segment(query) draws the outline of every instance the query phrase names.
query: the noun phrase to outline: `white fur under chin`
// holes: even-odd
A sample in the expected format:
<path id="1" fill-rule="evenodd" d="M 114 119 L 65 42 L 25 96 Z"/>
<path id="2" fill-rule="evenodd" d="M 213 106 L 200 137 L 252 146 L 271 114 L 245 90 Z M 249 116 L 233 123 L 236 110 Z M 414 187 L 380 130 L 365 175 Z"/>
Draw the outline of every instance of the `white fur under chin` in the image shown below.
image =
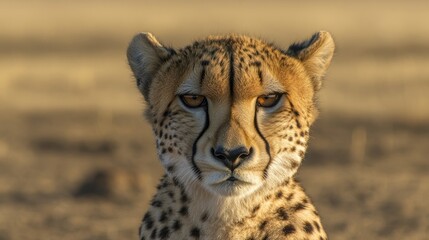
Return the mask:
<path id="1" fill-rule="evenodd" d="M 219 191 L 214 192 L 201 185 L 199 182 L 193 182 L 193 184 L 185 187 L 192 197 L 194 203 L 191 207 L 195 213 L 207 212 L 211 218 L 217 219 L 221 222 L 226 222 L 230 223 L 239 221 L 249 216 L 250 213 L 255 204 L 263 201 L 266 194 L 273 189 L 268 187 L 261 183 L 259 186 L 252 185 L 253 190 L 247 190 L 242 193 L 234 195 L 223 195 L 219 194 Z M 199 214 L 194 217 L 198 218 Z"/>

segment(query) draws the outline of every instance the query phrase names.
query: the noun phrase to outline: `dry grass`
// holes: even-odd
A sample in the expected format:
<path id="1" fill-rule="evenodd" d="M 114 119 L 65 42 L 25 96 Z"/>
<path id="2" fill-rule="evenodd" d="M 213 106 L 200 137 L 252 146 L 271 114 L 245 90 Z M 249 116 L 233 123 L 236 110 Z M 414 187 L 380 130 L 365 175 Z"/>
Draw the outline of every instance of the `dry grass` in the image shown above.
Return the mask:
<path id="1" fill-rule="evenodd" d="M 128 42 L 133 34 L 140 31 L 150 31 L 169 44 L 180 46 L 210 34 L 231 32 L 246 33 L 274 41 L 284 48 L 293 41 L 300 40 L 320 29 L 331 30 L 339 47 L 324 88 L 320 95 L 321 115 L 313 131 L 310 149 L 299 176 L 320 211 L 331 239 L 424 239 L 429 231 L 429 210 L 425 203 L 429 195 L 428 183 L 429 167 L 427 160 L 429 141 L 429 96 L 429 41 L 427 5 L 425 1 L 402 2 L 398 1 L 321 2 L 313 1 L 303 3 L 244 1 L 202 3 L 198 1 L 175 3 L 144 1 L 115 2 L 111 1 L 8 1 L 0 2 L 0 216 L 0 239 L 135 239 L 140 219 L 162 171 L 156 159 L 150 127 L 141 119 L 142 100 L 134 86 L 124 53 Z M 108 193 L 98 198 L 75 197 L 76 192 L 83 181 L 95 172 L 105 173 Z"/>

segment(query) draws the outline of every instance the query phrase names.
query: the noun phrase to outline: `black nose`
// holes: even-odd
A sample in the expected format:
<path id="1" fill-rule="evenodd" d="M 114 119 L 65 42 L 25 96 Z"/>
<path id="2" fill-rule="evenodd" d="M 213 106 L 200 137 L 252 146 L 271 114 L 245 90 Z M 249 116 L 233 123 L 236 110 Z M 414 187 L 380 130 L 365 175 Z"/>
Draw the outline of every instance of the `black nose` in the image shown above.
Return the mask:
<path id="1" fill-rule="evenodd" d="M 220 146 L 221 147 L 216 147 L 216 149 L 211 148 L 211 152 L 213 156 L 216 160 L 220 161 L 226 166 L 232 170 L 237 167 L 244 161 L 250 157 L 253 151 L 253 148 L 248 149 L 244 147 L 240 147 L 232 149 L 226 149 Z"/>

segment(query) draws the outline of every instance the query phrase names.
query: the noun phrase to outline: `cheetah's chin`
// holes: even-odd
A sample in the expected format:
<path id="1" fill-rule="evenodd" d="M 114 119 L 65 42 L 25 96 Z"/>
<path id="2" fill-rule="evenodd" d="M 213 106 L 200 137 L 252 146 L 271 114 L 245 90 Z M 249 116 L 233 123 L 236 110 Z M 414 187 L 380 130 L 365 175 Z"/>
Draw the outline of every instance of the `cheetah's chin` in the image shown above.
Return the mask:
<path id="1" fill-rule="evenodd" d="M 258 187 L 254 184 L 238 180 L 230 181 L 232 180 L 225 180 L 223 182 L 211 185 L 209 189 L 217 195 L 228 197 L 246 196 L 250 194 L 256 190 L 257 188 Z"/>
<path id="2" fill-rule="evenodd" d="M 205 185 L 208 190 L 214 194 L 228 197 L 231 196 L 242 196 L 247 195 L 255 191 L 260 186 L 252 182 L 247 181 L 241 177 L 235 174 L 220 174 L 223 176 L 219 176 L 214 177 L 213 175 L 210 181 L 205 181 Z"/>

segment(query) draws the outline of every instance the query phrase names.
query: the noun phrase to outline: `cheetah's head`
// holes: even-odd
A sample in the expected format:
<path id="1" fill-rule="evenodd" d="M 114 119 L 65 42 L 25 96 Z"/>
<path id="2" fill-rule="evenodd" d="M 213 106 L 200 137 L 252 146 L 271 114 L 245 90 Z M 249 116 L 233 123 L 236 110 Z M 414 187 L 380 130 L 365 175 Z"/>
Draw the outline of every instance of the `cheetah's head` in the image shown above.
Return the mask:
<path id="1" fill-rule="evenodd" d="M 164 47 L 149 33 L 137 34 L 128 47 L 128 60 L 137 82 L 138 87 L 148 104 L 147 115 L 156 136 L 156 144 L 161 161 L 168 173 L 185 186 L 199 186 L 218 196 L 246 196 L 259 189 L 272 187 L 283 183 L 296 173 L 306 150 L 310 126 L 316 117 L 315 94 L 321 87 L 322 79 L 333 55 L 334 43 L 328 32 L 318 32 L 306 41 L 292 45 L 285 51 L 259 40 L 244 36 L 210 37 L 179 50 Z"/>

